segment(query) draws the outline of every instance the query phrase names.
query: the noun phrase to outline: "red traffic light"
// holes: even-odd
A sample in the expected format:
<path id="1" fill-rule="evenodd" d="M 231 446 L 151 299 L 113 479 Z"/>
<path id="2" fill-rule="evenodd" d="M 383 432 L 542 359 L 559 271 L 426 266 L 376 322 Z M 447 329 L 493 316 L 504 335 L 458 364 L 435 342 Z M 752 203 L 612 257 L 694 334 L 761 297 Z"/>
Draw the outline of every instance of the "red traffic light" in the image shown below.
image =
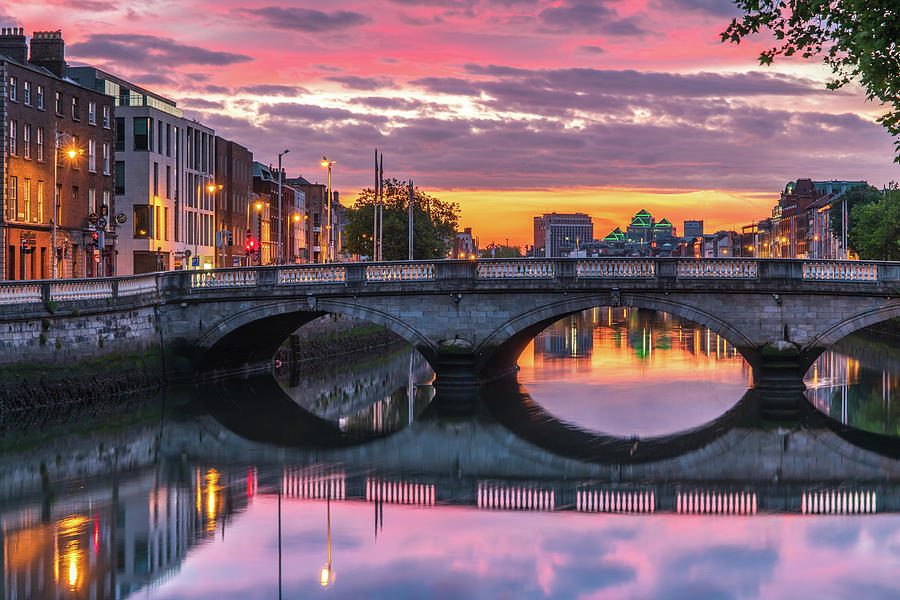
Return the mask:
<path id="1" fill-rule="evenodd" d="M 245 251 L 248 253 L 252 253 L 256 251 L 256 240 L 252 237 L 248 237 L 245 246 Z"/>

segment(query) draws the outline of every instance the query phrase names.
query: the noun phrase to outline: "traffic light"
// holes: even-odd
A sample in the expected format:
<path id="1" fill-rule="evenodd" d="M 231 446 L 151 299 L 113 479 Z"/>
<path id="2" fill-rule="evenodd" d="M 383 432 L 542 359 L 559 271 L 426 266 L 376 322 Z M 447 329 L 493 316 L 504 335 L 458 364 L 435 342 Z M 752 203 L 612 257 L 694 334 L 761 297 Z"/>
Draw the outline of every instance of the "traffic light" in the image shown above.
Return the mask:
<path id="1" fill-rule="evenodd" d="M 257 251 L 256 240 L 251 236 L 247 238 L 245 245 L 245 251 L 249 256 Z"/>
<path id="2" fill-rule="evenodd" d="M 99 246 L 99 232 L 95 231 L 91 233 L 92 238 L 92 242 L 91 243 L 95 248 Z"/>

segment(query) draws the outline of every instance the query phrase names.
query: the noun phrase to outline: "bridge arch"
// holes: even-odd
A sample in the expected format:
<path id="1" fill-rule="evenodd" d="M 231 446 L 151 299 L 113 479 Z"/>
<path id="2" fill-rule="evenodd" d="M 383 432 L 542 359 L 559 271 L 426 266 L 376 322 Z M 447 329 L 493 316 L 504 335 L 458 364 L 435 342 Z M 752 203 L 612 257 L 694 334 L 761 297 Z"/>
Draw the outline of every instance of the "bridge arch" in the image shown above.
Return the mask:
<path id="1" fill-rule="evenodd" d="M 343 299 L 300 298 L 266 302 L 230 314 L 209 327 L 197 340 L 191 351 L 198 371 L 207 372 L 216 370 L 231 371 L 249 367 L 270 361 L 280 345 L 297 329 L 312 320 L 326 314 L 342 314 L 362 319 L 384 327 L 407 341 L 421 353 L 431 365 L 435 355 L 433 343 L 415 328 L 398 317 L 383 311 Z"/>
<path id="2" fill-rule="evenodd" d="M 614 292 L 590 295 L 569 296 L 540 305 L 518 315 L 493 330 L 476 348 L 481 374 L 487 379 L 509 372 L 513 368 L 518 357 L 532 339 L 545 328 L 564 317 L 599 306 L 621 306 L 662 311 L 698 324 L 719 335 L 733 345 L 751 365 L 758 361 L 758 346 L 744 333 L 726 321 L 689 303 L 679 300 L 677 294 L 661 296 L 653 294 L 619 294 Z"/>
<path id="3" fill-rule="evenodd" d="M 830 346 L 847 336 L 868 326 L 893 318 L 900 318 L 900 301 L 895 300 L 887 304 L 866 310 L 844 319 L 816 336 L 803 349 L 803 353 L 809 366 Z"/>

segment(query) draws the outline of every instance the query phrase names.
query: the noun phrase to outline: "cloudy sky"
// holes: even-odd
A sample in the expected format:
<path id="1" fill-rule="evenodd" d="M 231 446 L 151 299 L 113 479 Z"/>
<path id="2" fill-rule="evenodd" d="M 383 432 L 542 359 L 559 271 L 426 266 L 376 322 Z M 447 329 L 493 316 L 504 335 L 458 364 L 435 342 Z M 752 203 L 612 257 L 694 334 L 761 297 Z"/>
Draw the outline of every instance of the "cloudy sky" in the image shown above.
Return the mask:
<path id="1" fill-rule="evenodd" d="M 251 149 L 260 162 L 273 163 L 278 152 L 289 147 L 285 163 L 289 172 L 322 182 L 321 155 L 337 161 L 333 182 L 347 205 L 371 179 L 374 147 L 384 151 L 386 176 L 408 179 L 441 198 L 461 203 L 463 226 L 472 226 L 481 242 L 531 243 L 532 216 L 546 211 L 583 211 L 593 215 L 598 238 L 643 207 L 680 225 L 683 219 L 704 218 L 708 229 L 738 226 L 766 216 L 784 183 L 799 177 L 867 180 L 878 187 L 900 177 L 900 167 L 894 165 L 890 137 L 873 121 L 881 111 L 858 88 L 829 92 L 822 87 L 829 74 L 818 62 L 784 61 L 772 68 L 760 68 L 755 57 L 770 41 L 764 37 L 737 46 L 720 44 L 718 36 L 735 13 L 730 0 L 333 0 L 329 2 L 257 0 L 31 0 L 24 2 L 0 2 L 3 24 L 24 26 L 26 31 L 62 29 L 70 62 L 90 63 L 173 98 L 191 115 Z"/>

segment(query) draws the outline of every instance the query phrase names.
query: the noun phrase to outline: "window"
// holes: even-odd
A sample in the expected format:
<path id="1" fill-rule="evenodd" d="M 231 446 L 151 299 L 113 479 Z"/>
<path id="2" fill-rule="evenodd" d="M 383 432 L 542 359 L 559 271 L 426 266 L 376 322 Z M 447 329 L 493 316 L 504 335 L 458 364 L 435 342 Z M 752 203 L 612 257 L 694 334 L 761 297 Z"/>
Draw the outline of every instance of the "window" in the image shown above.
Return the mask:
<path id="1" fill-rule="evenodd" d="M 74 96 L 72 98 L 72 119 L 76 121 L 80 120 L 80 102 L 78 97 Z"/>
<path id="2" fill-rule="evenodd" d="M 36 158 L 39 162 L 44 160 L 44 127 L 38 127 L 36 131 Z"/>
<path id="3" fill-rule="evenodd" d="M 90 139 L 88 143 L 88 168 L 89 172 L 96 173 L 96 140 Z"/>
<path id="4" fill-rule="evenodd" d="M 171 152 L 172 148 L 171 143 L 171 139 L 172 129 L 171 124 L 166 124 L 166 156 L 170 157 L 172 156 Z"/>
<path id="5" fill-rule="evenodd" d="M 167 165 L 166 168 L 165 191 L 165 198 L 171 198 L 171 166 Z"/>
<path id="6" fill-rule="evenodd" d="M 96 102 L 92 101 L 89 101 L 88 108 L 88 121 L 90 125 L 96 125 L 96 108 L 97 110 Z"/>
<path id="7" fill-rule="evenodd" d="M 150 210 L 148 205 L 135 205 L 133 209 L 133 214 L 134 232 L 133 237 L 136 239 L 145 239 L 149 237 L 150 225 Z"/>
<path id="8" fill-rule="evenodd" d="M 88 214 L 96 213 L 97 209 L 96 204 L 96 193 L 95 188 L 91 187 L 88 191 Z"/>
<path id="9" fill-rule="evenodd" d="M 24 219 L 27 223 L 31 221 L 31 179 L 27 178 L 23 178 L 23 205 Z"/>
<path id="10" fill-rule="evenodd" d="M 169 211 L 168 207 L 164 207 L 163 228 L 163 238 L 165 241 L 169 241 L 168 226 L 168 219 Z"/>
<path id="11" fill-rule="evenodd" d="M 23 131 L 23 157 L 27 159 L 31 159 L 31 124 L 24 124 Z"/>
<path id="12" fill-rule="evenodd" d="M 10 120 L 9 125 L 9 151 L 11 155 L 17 155 L 17 122 L 14 120 Z"/>
<path id="13" fill-rule="evenodd" d="M 157 133 L 158 131 L 157 140 L 157 150 L 161 155 L 163 152 L 163 122 L 157 119 Z"/>
<path id="14" fill-rule="evenodd" d="M 11 213 L 10 218 L 13 219 L 19 218 L 20 219 L 24 217 L 23 213 L 18 205 L 18 182 L 16 176 L 11 176 L 8 178 L 9 182 L 8 197 L 9 197 Z"/>
<path id="15" fill-rule="evenodd" d="M 57 91 L 55 94 L 55 111 L 57 115 L 63 115 L 63 97 L 62 92 Z"/>
<path id="16" fill-rule="evenodd" d="M 105 104 L 102 108 L 103 127 L 109 129 L 111 125 L 111 107 Z"/>
<path id="17" fill-rule="evenodd" d="M 17 77 L 9 77 L 9 99 L 12 101 L 17 101 L 17 95 L 18 81 Z"/>
<path id="18" fill-rule="evenodd" d="M 134 117 L 133 123 L 134 151 L 145 151 L 149 149 L 149 126 L 147 117 Z"/>
<path id="19" fill-rule="evenodd" d="M 116 129 L 116 135 L 115 150 L 118 152 L 125 152 L 125 140 L 126 136 L 125 125 L 125 121 L 124 117 L 116 117 L 115 121 Z"/>
<path id="20" fill-rule="evenodd" d="M 154 121 L 152 118 L 148 118 L 148 147 L 149 151 L 154 151 Z"/>
<path id="21" fill-rule="evenodd" d="M 162 228 L 160 224 L 161 221 L 160 216 L 161 210 L 159 206 L 155 206 L 155 218 L 154 223 L 155 227 L 154 228 L 155 232 L 153 237 L 157 239 L 162 239 Z"/>
<path id="22" fill-rule="evenodd" d="M 120 195 L 125 193 L 125 161 L 115 161 L 115 194 Z"/>
<path id="23" fill-rule="evenodd" d="M 104 190 L 102 193 L 102 208 L 101 213 L 109 214 L 110 198 L 110 194 L 109 190 Z M 109 223 L 111 219 L 108 219 L 108 223 Z"/>
<path id="24" fill-rule="evenodd" d="M 40 85 L 37 85 L 36 90 L 36 107 L 41 110 L 44 110 L 44 86 Z"/>
<path id="25" fill-rule="evenodd" d="M 31 82 L 25 81 L 23 84 L 23 101 L 25 105 L 31 105 L 31 93 L 32 89 Z"/>
<path id="26" fill-rule="evenodd" d="M 153 195 L 158 197 L 159 193 L 159 163 L 154 161 L 153 166 Z"/>
<path id="27" fill-rule="evenodd" d="M 44 181 L 40 179 L 37 183 L 37 221 L 43 223 L 44 221 Z"/>
<path id="28" fill-rule="evenodd" d="M 103 175 L 110 175 L 110 145 L 107 141 L 102 144 L 102 155 Z"/>

